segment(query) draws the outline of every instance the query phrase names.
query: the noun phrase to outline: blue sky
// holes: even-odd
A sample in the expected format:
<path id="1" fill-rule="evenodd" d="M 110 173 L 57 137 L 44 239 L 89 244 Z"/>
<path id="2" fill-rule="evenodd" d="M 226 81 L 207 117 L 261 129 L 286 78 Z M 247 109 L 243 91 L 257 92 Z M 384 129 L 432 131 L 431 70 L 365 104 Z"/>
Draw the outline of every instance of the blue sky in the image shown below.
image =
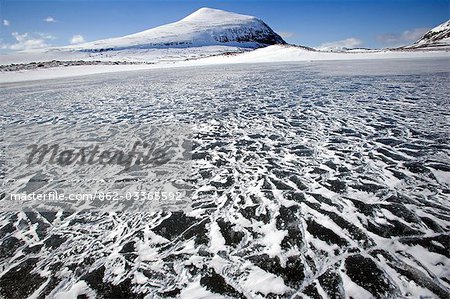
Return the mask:
<path id="1" fill-rule="evenodd" d="M 319 46 L 336 45 L 376 48 L 408 44 L 416 40 L 427 30 L 449 19 L 449 0 L 366 0 L 340 1 L 336 0 L 282 1 L 256 0 L 232 1 L 206 1 L 186 0 L 182 1 L 104 0 L 54 0 L 50 1 L 32 0 L 28 1 L 14 0 L 0 0 L 0 19 L 2 20 L 0 36 L 0 51 L 5 52 L 41 47 L 49 45 L 62 45 L 130 34 L 178 20 L 201 7 L 211 7 L 259 17 L 291 43 L 315 47 Z"/>

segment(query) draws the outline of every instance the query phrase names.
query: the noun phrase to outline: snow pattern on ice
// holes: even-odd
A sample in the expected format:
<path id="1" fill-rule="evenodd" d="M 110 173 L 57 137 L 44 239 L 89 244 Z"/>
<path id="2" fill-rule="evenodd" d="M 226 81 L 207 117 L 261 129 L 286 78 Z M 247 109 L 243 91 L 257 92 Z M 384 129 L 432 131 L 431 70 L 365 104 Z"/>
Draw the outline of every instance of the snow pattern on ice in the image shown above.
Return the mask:
<path id="1" fill-rule="evenodd" d="M 194 127 L 193 150 L 193 172 L 190 182 L 194 187 L 192 209 L 188 211 L 143 210 L 138 213 L 72 210 L 53 213 L 3 211 L 0 215 L 0 294 L 7 298 L 45 297 L 66 298 L 82 295 L 86 298 L 240 298 L 391 298 L 428 296 L 448 299 L 450 284 L 449 278 L 450 185 L 448 72 L 421 73 L 412 71 L 402 75 L 331 75 L 317 70 L 321 63 L 305 64 L 227 66 L 141 71 L 132 73 L 110 74 L 42 82 L 2 85 L 1 117 L 3 122 L 20 124 L 38 122 L 75 123 L 88 126 L 115 121 L 147 123 L 174 121 L 188 123 Z M 389 61 L 394 68 L 401 69 L 412 61 Z M 326 63 L 325 69 L 340 69 L 346 62 Z"/>

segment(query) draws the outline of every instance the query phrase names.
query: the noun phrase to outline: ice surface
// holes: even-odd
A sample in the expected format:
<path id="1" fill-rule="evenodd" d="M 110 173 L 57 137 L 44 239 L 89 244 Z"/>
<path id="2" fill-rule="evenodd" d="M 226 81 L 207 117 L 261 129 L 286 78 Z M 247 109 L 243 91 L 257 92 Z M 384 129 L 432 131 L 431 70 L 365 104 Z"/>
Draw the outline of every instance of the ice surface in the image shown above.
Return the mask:
<path id="1" fill-rule="evenodd" d="M 159 69 L 44 81 L 2 84 L 0 109 L 3 125 L 22 125 L 36 122 L 98 126 L 112 122 L 145 124 L 172 121 L 189 123 L 194 129 L 192 185 L 195 189 L 191 211 L 142 210 L 138 213 L 75 210 L 50 213 L 4 211 L 0 213 L 1 269 L 0 294 L 6 298 L 17 297 L 24 298 L 38 291 L 41 297 L 71 294 L 93 294 L 109 298 L 153 297 L 210 298 L 317 297 L 321 294 L 333 298 L 393 298 L 429 296 L 447 299 L 449 292 L 449 254 L 450 208 L 448 178 L 450 171 L 448 72 L 446 59 L 362 61 L 227 65 L 172 69 Z"/>

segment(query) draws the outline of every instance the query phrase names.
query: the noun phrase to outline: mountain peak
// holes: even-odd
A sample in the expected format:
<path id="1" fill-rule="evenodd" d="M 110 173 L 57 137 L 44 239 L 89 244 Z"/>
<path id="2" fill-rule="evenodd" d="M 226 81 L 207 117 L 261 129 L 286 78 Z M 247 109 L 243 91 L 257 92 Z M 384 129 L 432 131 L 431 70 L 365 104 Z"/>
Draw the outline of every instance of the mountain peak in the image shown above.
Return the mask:
<path id="1" fill-rule="evenodd" d="M 200 8 L 191 14 L 209 14 L 220 13 L 233 14 L 237 14 L 235 13 L 229 12 L 224 10 L 207 7 L 202 7 Z"/>
<path id="2" fill-rule="evenodd" d="M 202 7 L 186 17 L 181 21 L 211 22 L 218 23 L 216 22 L 233 21 L 239 21 L 252 20 L 257 19 L 252 16 L 239 14 L 223 10 L 206 7 Z"/>

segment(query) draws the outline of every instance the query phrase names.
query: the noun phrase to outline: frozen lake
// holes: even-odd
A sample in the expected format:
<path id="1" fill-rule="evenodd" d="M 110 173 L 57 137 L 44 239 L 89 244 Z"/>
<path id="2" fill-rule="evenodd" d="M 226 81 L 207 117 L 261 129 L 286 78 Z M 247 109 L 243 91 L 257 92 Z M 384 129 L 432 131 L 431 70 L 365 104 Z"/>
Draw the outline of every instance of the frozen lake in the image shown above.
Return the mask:
<path id="1" fill-rule="evenodd" d="M 25 212 L 10 210 L 9 193 L 3 192 L 0 210 L 0 294 L 7 298 L 25 298 L 33 294 L 37 296 L 101 295 L 107 298 L 154 297 L 210 298 L 214 296 L 258 298 L 276 295 L 285 298 L 306 295 L 317 298 L 323 294 L 337 298 L 448 297 L 450 288 L 449 236 L 450 228 L 450 141 L 449 58 L 406 60 L 344 61 L 236 65 L 150 70 L 21 83 L 0 84 L 0 113 L 5 134 L 2 140 L 2 177 L 23 179 L 5 190 L 47 192 L 50 187 L 84 189 L 84 185 L 72 179 L 78 168 L 66 168 L 62 174 L 45 165 L 37 172 L 46 178 L 36 185 L 36 177 L 29 167 L 6 164 L 10 135 L 24 144 L 39 143 L 45 131 L 23 131 L 37 124 L 56 128 L 53 140 L 77 139 L 77 133 L 123 125 L 135 125 L 138 129 L 176 124 L 189 128 L 192 148 L 189 173 L 179 177 L 173 171 L 172 178 L 189 187 L 190 206 L 167 210 L 161 207 L 145 207 L 138 211 L 118 210 L 87 210 L 81 203 L 53 212 L 29 209 Z M 90 176 L 101 183 L 86 187 L 107 188 L 104 177 L 117 178 L 129 189 L 139 182 L 125 178 L 123 170 L 115 168 L 107 173 L 98 166 Z M 145 177 L 148 172 L 136 171 Z"/>

